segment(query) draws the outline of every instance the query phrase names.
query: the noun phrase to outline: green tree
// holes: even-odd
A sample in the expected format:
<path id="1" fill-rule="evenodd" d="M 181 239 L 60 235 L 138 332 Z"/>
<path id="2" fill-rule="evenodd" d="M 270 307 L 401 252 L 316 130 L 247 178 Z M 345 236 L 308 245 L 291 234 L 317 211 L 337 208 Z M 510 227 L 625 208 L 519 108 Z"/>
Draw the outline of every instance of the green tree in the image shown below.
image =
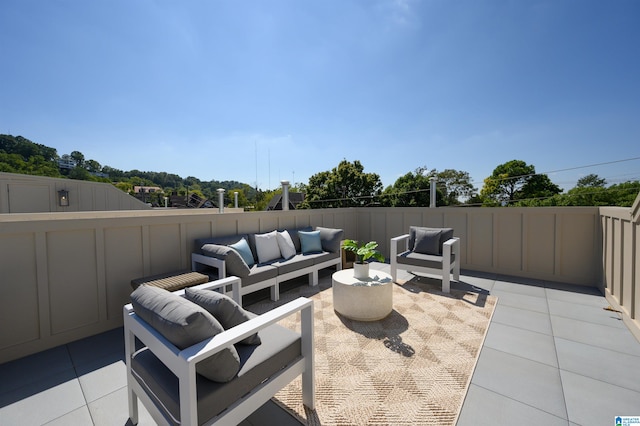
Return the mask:
<path id="1" fill-rule="evenodd" d="M 331 170 L 318 173 L 310 177 L 309 182 L 305 187 L 306 194 L 304 207 L 309 208 L 340 207 L 348 207 L 368 205 L 372 203 L 376 197 L 382 193 L 382 185 L 379 175 L 372 173 L 365 173 L 363 165 L 357 160 L 352 163 L 344 159 L 339 165 Z"/>
<path id="2" fill-rule="evenodd" d="M 519 200 L 542 197 L 550 197 L 561 192 L 561 188 L 551 182 L 547 175 L 541 174 L 536 174 L 534 166 L 526 164 L 523 160 L 512 160 L 496 167 L 491 176 L 485 179 L 484 184 L 480 194 L 485 204 L 494 205 L 507 205 Z"/>
<path id="3" fill-rule="evenodd" d="M 436 172 L 438 191 L 442 191 L 443 203 L 445 205 L 457 205 L 461 203 L 461 198 L 465 201 L 469 200 L 477 194 L 477 189 L 472 185 L 470 176 L 468 172 L 451 169 L 446 169 L 441 172 Z"/>
<path id="4" fill-rule="evenodd" d="M 535 174 L 528 179 L 526 183 L 522 188 L 518 195 L 519 199 L 547 198 L 551 197 L 562 192 L 562 189 L 551 181 L 549 177 L 545 174 Z"/>
<path id="5" fill-rule="evenodd" d="M 428 207 L 430 204 L 430 188 L 431 184 L 430 179 L 435 173 L 435 170 L 429 172 L 426 166 L 417 168 L 414 172 L 409 172 L 395 181 L 393 185 L 385 188 L 383 200 L 383 205 L 394 207 Z M 438 189 L 436 197 L 436 204 L 442 204 L 442 194 Z"/>
<path id="6" fill-rule="evenodd" d="M 84 167 L 91 173 L 98 173 L 102 171 L 102 167 L 98 161 L 91 159 L 85 162 Z"/>
<path id="7" fill-rule="evenodd" d="M 84 167 L 85 159 L 84 155 L 81 152 L 77 151 L 72 151 L 70 155 L 70 157 L 74 160 L 77 167 Z"/>
<path id="8" fill-rule="evenodd" d="M 613 185 L 607 188 L 607 192 L 610 198 L 610 205 L 625 207 L 631 207 L 640 192 L 640 181 L 629 181 L 622 183 Z"/>
<path id="9" fill-rule="evenodd" d="M 567 194 L 568 198 L 566 202 L 568 205 L 579 206 L 598 206 L 609 205 L 610 201 L 609 192 L 606 187 L 606 180 L 595 174 L 589 174 L 579 179 L 575 187 L 569 190 Z"/>

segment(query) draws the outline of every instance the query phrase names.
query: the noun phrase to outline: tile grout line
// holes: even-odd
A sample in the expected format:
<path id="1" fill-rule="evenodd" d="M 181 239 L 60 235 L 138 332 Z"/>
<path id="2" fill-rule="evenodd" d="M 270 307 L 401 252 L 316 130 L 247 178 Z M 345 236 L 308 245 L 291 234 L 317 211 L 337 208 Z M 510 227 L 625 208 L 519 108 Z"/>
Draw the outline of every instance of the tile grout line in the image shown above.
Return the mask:
<path id="1" fill-rule="evenodd" d="M 551 321 L 551 309 L 550 309 L 546 283 L 545 284 L 545 301 L 547 306 L 548 312 L 547 316 L 551 327 L 552 338 L 552 342 L 556 360 L 558 378 L 560 383 L 562 394 L 563 399 L 563 403 L 567 421 L 571 422 L 570 416 L 568 411 L 567 398 L 561 372 L 557 346 L 556 343 L 556 338 L 553 321 Z"/>
<path id="2" fill-rule="evenodd" d="M 91 419 L 91 423 L 95 426 L 95 422 L 90 409 L 89 408 L 89 403 L 87 399 L 86 393 L 79 376 L 78 367 L 76 364 L 76 361 L 72 355 L 70 345 L 66 343 L 65 348 L 68 353 L 78 384 L 82 393 L 83 398 L 84 402 L 84 406 L 87 410 Z M 69 414 L 70 413 L 65 413 L 65 415 Z"/>

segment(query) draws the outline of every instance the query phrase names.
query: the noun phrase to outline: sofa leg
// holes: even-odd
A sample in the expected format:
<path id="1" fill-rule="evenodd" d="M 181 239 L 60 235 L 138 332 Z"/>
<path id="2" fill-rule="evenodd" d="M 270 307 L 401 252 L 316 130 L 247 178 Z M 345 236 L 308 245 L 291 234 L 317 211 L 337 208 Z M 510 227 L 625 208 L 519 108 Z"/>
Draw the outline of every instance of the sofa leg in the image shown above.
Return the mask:
<path id="1" fill-rule="evenodd" d="M 309 285 L 312 286 L 317 286 L 319 282 L 319 277 L 318 270 L 313 270 L 309 275 Z"/>
<path id="2" fill-rule="evenodd" d="M 273 301 L 278 301 L 279 299 L 279 284 L 276 283 L 276 284 L 270 287 L 271 299 Z"/>

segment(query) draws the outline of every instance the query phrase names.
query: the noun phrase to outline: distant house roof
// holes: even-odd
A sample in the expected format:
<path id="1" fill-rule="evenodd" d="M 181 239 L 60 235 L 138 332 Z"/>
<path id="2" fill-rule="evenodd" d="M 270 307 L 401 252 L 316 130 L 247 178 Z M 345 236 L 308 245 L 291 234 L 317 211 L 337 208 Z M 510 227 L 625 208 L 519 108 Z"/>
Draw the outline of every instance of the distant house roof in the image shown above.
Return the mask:
<path id="1" fill-rule="evenodd" d="M 305 193 L 295 192 L 289 192 L 289 210 L 295 210 L 297 206 L 303 202 L 305 197 Z M 266 209 L 267 211 L 276 210 L 282 210 L 282 194 L 276 194 L 271 200 L 268 205 Z"/>
<path id="2" fill-rule="evenodd" d="M 133 188 L 133 192 L 136 193 L 141 193 L 145 192 L 148 193 L 161 192 L 162 188 L 161 187 L 153 186 L 134 186 Z"/>

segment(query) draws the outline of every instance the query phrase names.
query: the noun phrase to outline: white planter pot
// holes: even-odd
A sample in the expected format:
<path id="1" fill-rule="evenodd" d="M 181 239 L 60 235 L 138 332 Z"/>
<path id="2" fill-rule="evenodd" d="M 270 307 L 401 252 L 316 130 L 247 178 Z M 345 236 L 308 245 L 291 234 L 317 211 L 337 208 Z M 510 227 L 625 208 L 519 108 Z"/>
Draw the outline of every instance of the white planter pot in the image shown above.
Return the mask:
<path id="1" fill-rule="evenodd" d="M 369 277 L 369 263 L 354 263 L 354 278 L 359 279 L 368 279 Z"/>

